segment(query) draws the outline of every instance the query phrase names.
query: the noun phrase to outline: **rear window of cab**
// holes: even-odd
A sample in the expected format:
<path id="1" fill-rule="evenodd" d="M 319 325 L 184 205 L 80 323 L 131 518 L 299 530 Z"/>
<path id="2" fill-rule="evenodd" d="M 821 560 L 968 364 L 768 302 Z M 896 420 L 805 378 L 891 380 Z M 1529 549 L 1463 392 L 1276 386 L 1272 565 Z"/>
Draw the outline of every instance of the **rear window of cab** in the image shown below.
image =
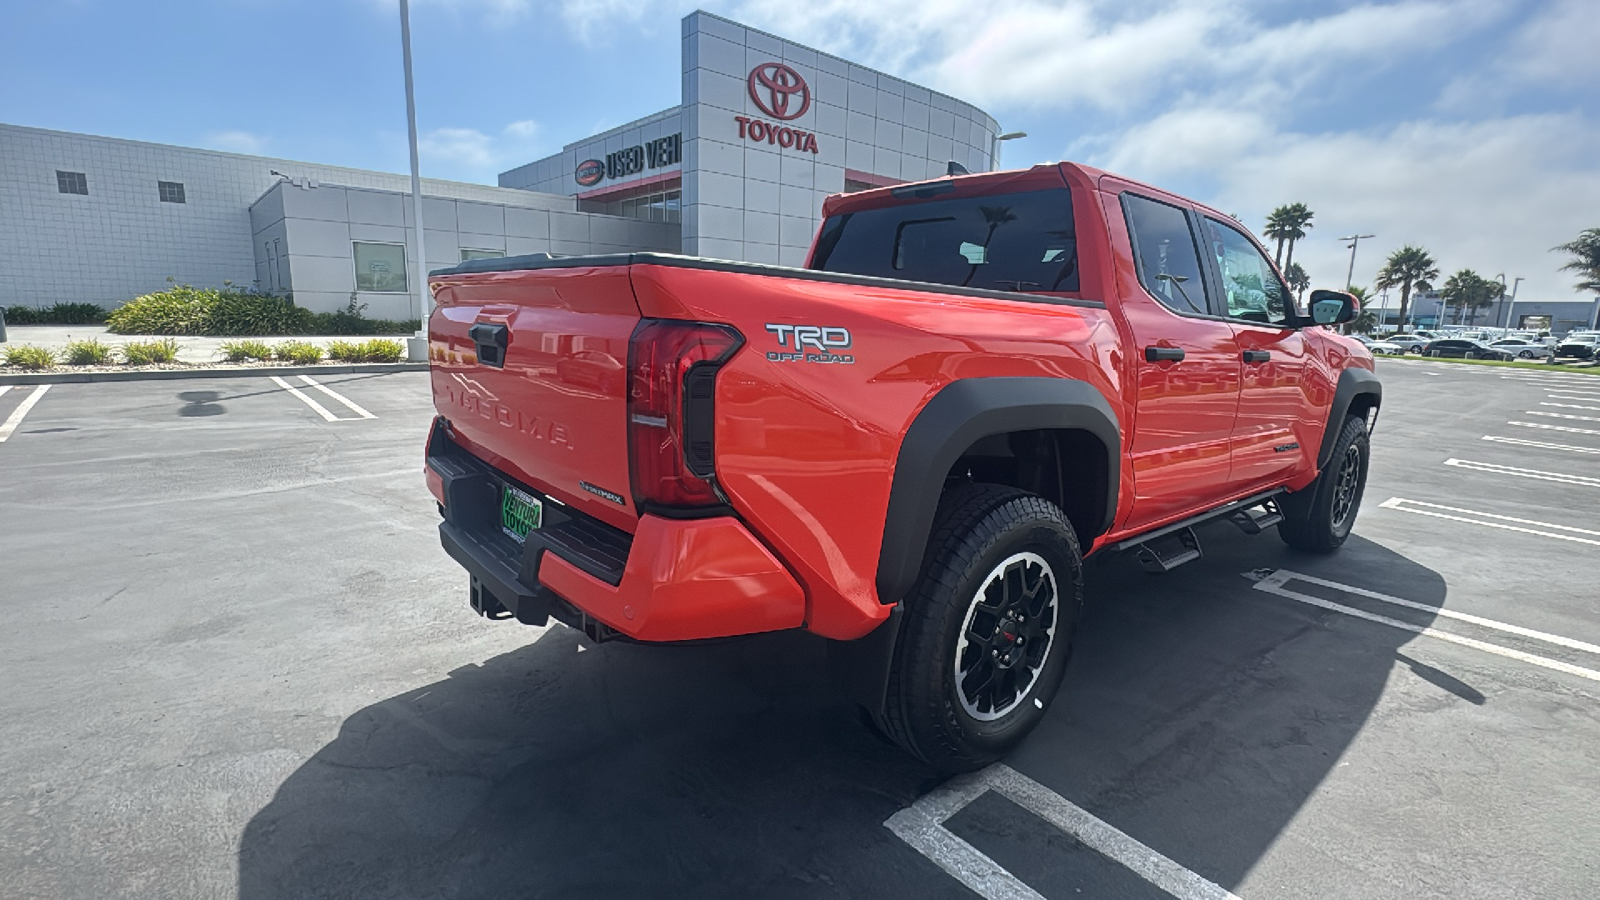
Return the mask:
<path id="1" fill-rule="evenodd" d="M 840 214 L 827 219 L 822 227 L 811 267 L 815 270 L 1014 292 L 1076 292 L 1079 288 L 1078 257 L 1070 191 L 1064 188 L 928 200 Z"/>

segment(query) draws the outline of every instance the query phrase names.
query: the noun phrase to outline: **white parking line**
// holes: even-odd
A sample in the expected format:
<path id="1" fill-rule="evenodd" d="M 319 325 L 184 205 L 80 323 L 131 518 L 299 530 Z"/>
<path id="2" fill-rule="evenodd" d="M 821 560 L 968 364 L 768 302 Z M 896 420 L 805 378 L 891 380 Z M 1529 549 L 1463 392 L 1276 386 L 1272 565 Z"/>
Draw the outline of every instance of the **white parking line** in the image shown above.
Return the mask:
<path id="1" fill-rule="evenodd" d="M 1596 411 L 1600 411 L 1600 407 L 1574 404 L 1549 402 L 1541 402 L 1537 405 L 1551 407 L 1573 409 Z M 1576 398 L 1561 398 L 1564 399 L 1578 399 Z"/>
<path id="2" fill-rule="evenodd" d="M 323 417 L 328 422 L 339 421 L 339 418 L 329 411 L 315 400 L 280 377 L 275 375 L 270 378 L 286 391 L 302 401 Z"/>
<path id="3" fill-rule="evenodd" d="M 1496 474 L 1502 474 L 1583 486 L 1600 487 L 1600 478 L 1542 471 L 1452 458 L 1445 461 L 1443 465 Z"/>
<path id="4" fill-rule="evenodd" d="M 1591 422 L 1600 422 L 1600 417 L 1593 417 L 1570 414 L 1557 413 L 1542 411 L 1536 411 L 1528 410 L 1525 414 L 1536 416 Z"/>
<path id="5" fill-rule="evenodd" d="M 1588 399 L 1600 397 L 1600 392 L 1596 392 L 1565 387 L 1557 387 L 1553 386 L 1548 388 L 1548 396 L 1557 397 L 1561 395 L 1567 395 L 1560 398 L 1564 399 Z"/>
<path id="6" fill-rule="evenodd" d="M 1287 589 L 1284 585 L 1291 580 L 1302 580 L 1365 596 L 1392 602 L 1399 600 L 1337 583 L 1311 578 L 1284 570 L 1278 570 L 1256 582 L 1254 589 L 1347 615 L 1549 669 L 1600 682 L 1600 671 L 1544 657 L 1507 647 L 1387 617 Z M 1578 641 L 1479 619 L 1476 623 L 1544 640 L 1554 639 L 1562 645 L 1599 653 L 1600 648 Z M 1401 605 L 1446 614 L 1446 609 L 1401 600 Z M 1464 618 L 1464 614 L 1452 614 L 1453 618 Z M 1245 573 L 1246 577 L 1254 578 L 1256 573 Z"/>
<path id="7" fill-rule="evenodd" d="M 1485 435 L 1481 440 L 1508 444 L 1589 454 L 1600 454 L 1600 448 L 1589 448 L 1570 445 L 1550 443 L 1518 438 Z"/>
<path id="8" fill-rule="evenodd" d="M 1600 435 L 1600 430 L 1536 423 L 1525 422 L 1510 420 L 1508 424 L 1526 427 L 1572 433 L 1598 435 Z"/>
<path id="9" fill-rule="evenodd" d="M 944 822 L 982 795 L 993 790 L 1180 900 L 1239 900 L 1236 895 L 1194 873 L 1011 768 L 997 763 L 979 772 L 959 776 L 889 818 L 884 826 L 977 894 L 989 900 L 1043 900 L 1042 896 L 967 842 L 944 827 Z"/>
<path id="10" fill-rule="evenodd" d="M 48 384 L 38 385 L 30 395 L 23 399 L 19 405 L 4 422 L 0 424 L 0 442 L 4 442 L 10 438 L 23 419 L 49 388 Z"/>
<path id="11" fill-rule="evenodd" d="M 376 416 L 347 398 L 307 376 L 301 374 L 300 379 L 307 385 L 333 398 L 363 418 L 372 419 Z"/>
<path id="12" fill-rule="evenodd" d="M 1471 510 L 1394 497 L 1379 504 L 1381 508 L 1540 536 L 1591 545 L 1600 546 L 1600 532 L 1579 528 L 1480 512 Z M 1536 526 L 1574 534 L 1565 534 L 1528 528 L 1520 525 Z M 1520 523 L 1516 525 L 1502 524 L 1507 522 Z M 1579 537 L 1575 534 L 1587 535 L 1592 537 Z M 1452 515 L 1447 513 L 1459 513 L 1463 515 Z M 1447 512 L 1437 512 L 1433 510 L 1442 510 Z M 1496 521 L 1481 521 L 1485 519 Z"/>

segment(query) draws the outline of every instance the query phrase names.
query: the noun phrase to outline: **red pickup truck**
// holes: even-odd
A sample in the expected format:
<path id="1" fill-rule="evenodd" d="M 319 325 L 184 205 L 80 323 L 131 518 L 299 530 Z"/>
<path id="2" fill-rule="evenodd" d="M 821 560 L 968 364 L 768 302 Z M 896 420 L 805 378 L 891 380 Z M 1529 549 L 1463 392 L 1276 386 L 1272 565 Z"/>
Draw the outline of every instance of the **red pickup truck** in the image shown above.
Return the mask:
<path id="1" fill-rule="evenodd" d="M 831 657 L 876 726 L 922 760 L 951 771 L 994 761 L 1036 726 L 1061 684 L 1082 599 L 1083 557 L 1132 550 L 1149 569 L 1167 570 L 1201 555 L 1193 525 L 1226 516 L 1251 533 L 1273 525 L 1291 547 L 1327 553 L 1346 540 L 1360 503 L 1381 389 L 1366 349 L 1324 327 L 1351 319 L 1355 297 L 1321 290 L 1302 308 L 1256 240 L 1231 217 L 1158 189 L 1073 163 L 923 182 L 831 197 L 804 270 L 658 254 L 476 260 L 431 274 L 430 348 L 436 419 L 427 447 L 427 480 L 440 508 L 443 547 L 470 572 L 470 605 L 485 616 L 543 625 L 551 616 L 600 641 L 672 642 L 802 628 L 835 642 Z"/>

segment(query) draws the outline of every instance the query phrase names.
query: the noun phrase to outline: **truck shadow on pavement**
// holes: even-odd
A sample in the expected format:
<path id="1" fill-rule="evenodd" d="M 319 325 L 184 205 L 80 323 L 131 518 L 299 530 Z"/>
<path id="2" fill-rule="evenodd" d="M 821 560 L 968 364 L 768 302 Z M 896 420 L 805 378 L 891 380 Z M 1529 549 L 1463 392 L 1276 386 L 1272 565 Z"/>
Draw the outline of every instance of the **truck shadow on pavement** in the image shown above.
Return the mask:
<path id="1" fill-rule="evenodd" d="M 559 897 L 776 896 L 908 897 L 972 896 L 886 830 L 884 820 L 939 783 L 937 776 L 868 733 L 828 681 L 823 642 L 795 633 L 693 647 L 587 646 L 571 631 L 556 625 L 531 644 L 350 715 L 336 738 L 290 776 L 247 826 L 239 850 L 239 889 L 243 898 L 517 896 Z M 1445 583 L 1436 573 L 1358 537 L 1331 558 L 1297 555 L 1269 536 L 1252 539 L 1215 526 L 1205 530 L 1207 557 L 1166 576 L 1145 576 L 1123 559 L 1089 567 L 1089 602 L 1066 683 L 1049 718 L 1008 763 L 1185 866 L 1224 886 L 1236 886 L 1280 834 L 1359 732 L 1397 666 L 1418 665 L 1396 654 L 1413 635 L 1254 590 L 1241 573 L 1263 567 L 1288 569 L 1438 605 L 1444 603 Z M 1468 703 L 1475 689 L 1426 666 L 1428 679 Z M 1071 893 L 1070 871 L 1033 886 L 1047 894 Z"/>

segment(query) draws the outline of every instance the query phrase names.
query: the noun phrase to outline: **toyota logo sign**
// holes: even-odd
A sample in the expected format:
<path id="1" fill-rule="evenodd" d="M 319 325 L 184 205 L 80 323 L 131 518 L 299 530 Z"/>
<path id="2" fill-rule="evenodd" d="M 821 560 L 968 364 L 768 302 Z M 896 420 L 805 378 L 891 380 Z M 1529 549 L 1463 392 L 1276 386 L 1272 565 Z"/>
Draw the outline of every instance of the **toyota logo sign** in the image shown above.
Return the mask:
<path id="1" fill-rule="evenodd" d="M 749 93 L 756 105 L 769 116 L 784 121 L 796 119 L 806 112 L 811 101 L 809 89 L 804 79 L 793 68 L 781 63 L 769 62 L 758 65 L 751 70 L 747 80 Z"/>
<path id="2" fill-rule="evenodd" d="M 596 159 L 591 159 L 579 163 L 575 171 L 575 179 L 580 186 L 591 186 L 597 184 L 605 176 L 606 170 L 605 164 L 601 161 Z"/>

